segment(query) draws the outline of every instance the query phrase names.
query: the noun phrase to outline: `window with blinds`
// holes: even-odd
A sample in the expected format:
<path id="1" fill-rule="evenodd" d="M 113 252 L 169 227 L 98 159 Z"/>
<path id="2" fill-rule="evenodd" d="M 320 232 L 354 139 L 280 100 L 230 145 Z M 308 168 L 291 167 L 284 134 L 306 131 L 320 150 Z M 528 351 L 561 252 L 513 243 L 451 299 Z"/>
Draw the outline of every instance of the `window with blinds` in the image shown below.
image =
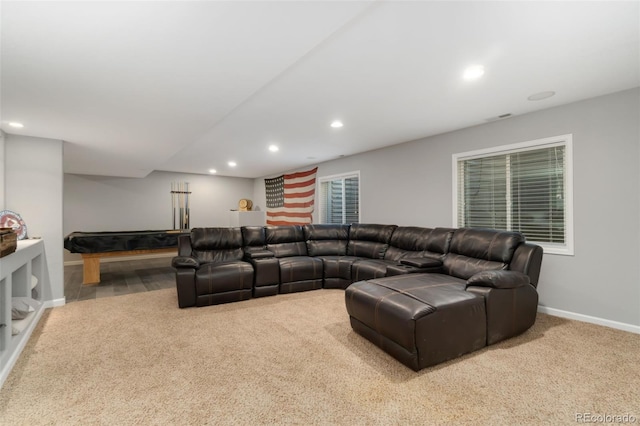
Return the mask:
<path id="1" fill-rule="evenodd" d="M 458 227 L 480 227 L 518 231 L 524 234 L 529 241 L 542 245 L 547 253 L 573 254 L 571 170 L 571 135 L 564 136 L 502 147 L 495 149 L 454 155 L 455 185 L 455 222 Z"/>
<path id="2" fill-rule="evenodd" d="M 320 178 L 320 222 L 330 224 L 343 224 L 358 223 L 360 220 L 359 197 L 359 171 L 347 174 Z"/>

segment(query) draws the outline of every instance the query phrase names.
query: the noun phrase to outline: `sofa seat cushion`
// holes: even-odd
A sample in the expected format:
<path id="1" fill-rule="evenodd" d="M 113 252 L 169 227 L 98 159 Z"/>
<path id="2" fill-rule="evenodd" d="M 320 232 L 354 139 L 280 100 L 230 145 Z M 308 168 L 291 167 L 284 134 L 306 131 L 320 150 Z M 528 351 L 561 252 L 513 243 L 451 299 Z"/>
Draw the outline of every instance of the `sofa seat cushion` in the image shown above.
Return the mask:
<path id="1" fill-rule="evenodd" d="M 340 278 L 351 281 L 351 272 L 352 264 L 361 258 L 351 256 L 322 256 L 318 257 L 323 261 L 323 276 L 325 279 L 330 278 Z"/>
<path id="2" fill-rule="evenodd" d="M 278 258 L 280 269 L 280 283 L 287 283 L 310 280 L 322 280 L 323 274 L 323 261 L 319 258 L 304 256 L 293 256 L 293 257 Z"/>
<path id="3" fill-rule="evenodd" d="M 486 343 L 486 317 L 484 300 L 481 296 L 465 291 L 465 281 L 457 278 L 441 274 L 409 274 L 357 282 L 347 288 L 345 294 L 346 307 L 354 330 L 411 368 L 416 370 L 448 360 L 484 347 Z"/>
<path id="4" fill-rule="evenodd" d="M 352 283 L 351 274 L 352 264 L 360 258 L 352 256 L 323 256 L 319 257 L 323 260 L 323 287 L 328 288 L 345 289 Z"/>
<path id="5" fill-rule="evenodd" d="M 387 267 L 399 263 L 391 260 L 377 259 L 359 259 L 353 263 L 351 271 L 351 278 L 353 282 L 382 277 L 386 277 Z"/>
<path id="6" fill-rule="evenodd" d="M 253 269 L 250 264 L 242 261 L 231 261 L 233 262 L 210 263 L 204 264 L 196 271 L 195 278 L 196 295 L 205 295 L 240 290 L 251 290 L 253 283 Z"/>

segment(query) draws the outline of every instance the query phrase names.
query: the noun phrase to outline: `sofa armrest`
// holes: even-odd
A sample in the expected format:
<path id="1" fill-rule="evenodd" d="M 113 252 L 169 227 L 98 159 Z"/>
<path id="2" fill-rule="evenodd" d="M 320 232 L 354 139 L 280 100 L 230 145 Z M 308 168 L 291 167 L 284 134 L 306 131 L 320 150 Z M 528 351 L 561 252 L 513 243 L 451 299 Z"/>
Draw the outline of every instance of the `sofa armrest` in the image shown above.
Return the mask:
<path id="1" fill-rule="evenodd" d="M 479 286 L 468 286 L 465 290 L 484 298 L 487 323 L 487 344 L 491 345 L 524 332 L 534 324 L 537 314 L 538 294 L 533 285 L 525 285 L 515 288 L 500 288 L 484 287 Z"/>
<path id="2" fill-rule="evenodd" d="M 196 298 L 195 277 L 196 271 L 200 266 L 200 262 L 195 258 L 187 256 L 177 256 L 172 258 L 171 266 L 175 268 L 176 282 L 176 286 L 178 298 L 178 304 L 180 308 L 184 308 L 192 306 L 196 306 Z"/>
<path id="3" fill-rule="evenodd" d="M 400 259 L 401 264 L 415 267 L 420 268 L 429 268 L 438 267 L 442 266 L 442 261 L 436 259 L 423 257 L 421 258 L 408 258 Z"/>
<path id="4" fill-rule="evenodd" d="M 196 302 L 197 298 L 196 294 L 195 277 L 196 270 L 193 268 L 176 268 L 176 285 L 178 300 L 178 304 L 180 308 L 184 308 L 192 306 L 196 306 Z"/>
<path id="5" fill-rule="evenodd" d="M 475 274 L 467 280 L 466 287 L 473 286 L 486 287 L 500 289 L 510 289 L 525 286 L 530 284 L 530 279 L 528 275 L 520 272 L 507 270 L 491 270 L 489 271 L 483 271 Z"/>
<path id="6" fill-rule="evenodd" d="M 191 242 L 190 235 L 180 235 L 178 238 L 178 256 L 185 257 L 191 256 L 192 252 Z"/>
<path id="7" fill-rule="evenodd" d="M 540 273 L 543 254 L 543 248 L 537 245 L 530 243 L 525 243 L 518 246 L 510 263 L 509 270 L 521 272 L 527 274 L 530 278 L 530 284 L 537 288 L 537 285 Z"/>
<path id="8" fill-rule="evenodd" d="M 178 256 L 173 258 L 171 263 L 172 267 L 177 268 L 186 268 L 199 269 L 201 263 L 196 259 L 192 257 Z"/>
<path id="9" fill-rule="evenodd" d="M 253 251 L 245 252 L 244 257 L 247 259 L 257 259 L 270 258 L 274 257 L 274 253 L 268 250 L 260 250 L 256 251 Z"/>

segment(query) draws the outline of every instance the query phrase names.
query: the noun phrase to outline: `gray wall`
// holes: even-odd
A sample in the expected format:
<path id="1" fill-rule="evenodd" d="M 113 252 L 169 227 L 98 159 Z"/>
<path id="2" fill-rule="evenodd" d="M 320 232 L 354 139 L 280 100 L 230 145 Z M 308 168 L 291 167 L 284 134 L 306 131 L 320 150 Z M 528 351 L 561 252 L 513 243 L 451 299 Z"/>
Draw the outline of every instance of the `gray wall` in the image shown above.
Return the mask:
<path id="1" fill-rule="evenodd" d="M 63 142 L 59 140 L 46 139 L 31 137 L 7 135 L 5 139 L 5 207 L 20 214 L 27 226 L 28 237 L 42 237 L 44 241 L 50 288 L 44 288 L 43 295 L 44 299 L 60 303 L 64 300 L 62 231 L 63 165 Z"/>
<path id="2" fill-rule="evenodd" d="M 4 132 L 0 129 L 0 209 L 4 209 L 5 199 L 5 136 Z"/>
<path id="3" fill-rule="evenodd" d="M 118 231 L 164 229 L 172 229 L 172 207 L 170 190 L 172 182 L 189 182 L 191 194 L 190 199 L 191 227 L 222 226 L 229 226 L 229 210 L 238 208 L 238 201 L 242 198 L 251 198 L 253 191 L 253 180 L 249 179 L 166 172 L 154 172 L 144 178 L 128 178 L 64 174 L 64 235 L 77 231 Z M 65 261 L 78 260 L 81 256 L 72 254 L 65 250 Z"/>
<path id="4" fill-rule="evenodd" d="M 635 89 L 536 112 L 320 164 L 317 177 L 361 170 L 361 222 L 427 226 L 452 226 L 452 154 L 565 134 L 573 134 L 574 166 L 574 256 L 545 255 L 539 289 L 541 306 L 640 327 L 640 158 L 640 89 Z M 254 203 L 261 205 L 265 203 L 263 178 L 254 182 Z"/>

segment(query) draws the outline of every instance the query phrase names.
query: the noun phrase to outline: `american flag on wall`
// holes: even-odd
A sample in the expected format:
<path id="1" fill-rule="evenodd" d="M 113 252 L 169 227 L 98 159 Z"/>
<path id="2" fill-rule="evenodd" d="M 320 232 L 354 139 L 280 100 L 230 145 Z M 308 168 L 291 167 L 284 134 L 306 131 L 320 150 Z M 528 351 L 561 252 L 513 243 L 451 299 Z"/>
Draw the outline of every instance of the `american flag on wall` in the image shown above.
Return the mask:
<path id="1" fill-rule="evenodd" d="M 265 179 L 266 200 L 267 214 L 267 225 L 298 225 L 311 223 L 314 206 L 317 167 L 311 170 L 284 175 L 270 179 Z"/>

